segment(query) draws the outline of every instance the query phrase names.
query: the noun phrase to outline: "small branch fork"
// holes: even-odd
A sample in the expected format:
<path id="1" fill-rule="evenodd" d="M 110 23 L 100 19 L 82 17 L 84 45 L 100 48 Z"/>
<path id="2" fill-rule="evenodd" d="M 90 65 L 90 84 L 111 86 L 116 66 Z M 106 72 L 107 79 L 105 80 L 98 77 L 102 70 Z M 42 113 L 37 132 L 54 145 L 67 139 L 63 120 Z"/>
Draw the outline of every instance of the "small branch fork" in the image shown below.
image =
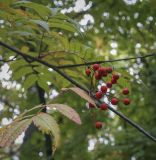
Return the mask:
<path id="1" fill-rule="evenodd" d="M 55 66 L 46 62 L 41 60 L 41 59 L 36 58 L 29 55 L 27 55 L 23 53 L 15 48 L 1 41 L 0 40 L 0 45 L 10 50 L 23 57 L 24 58 L 29 59 L 33 61 L 39 62 L 39 63 L 44 65 L 48 67 L 53 69 L 54 70 L 63 77 L 69 81 L 74 85 L 77 87 L 78 87 L 83 90 L 88 94 L 95 100 L 97 101 L 94 97 L 93 93 L 89 93 L 91 92 L 83 86 L 81 85 L 66 74 L 63 72 L 59 70 L 60 69 L 56 67 L 58 66 Z M 139 131 L 147 137 L 153 141 L 156 142 L 156 138 L 151 135 L 151 134 L 146 131 L 141 127 L 139 125 L 132 121 L 127 117 L 110 106 L 108 106 L 109 110 L 110 110 L 120 117 L 122 119 L 128 123 Z M 116 60 L 112 60 L 111 62 L 119 61 L 135 59 L 140 58 L 144 58 L 152 56 L 156 56 L 155 54 L 151 54 L 151 55 L 136 57 L 121 59 Z M 92 64 L 96 62 L 91 62 L 88 64 Z M 98 61 L 101 63 L 103 63 L 104 62 Z M 110 61 L 104 61 L 106 62 L 110 62 Z M 100 103 L 100 101 L 97 102 Z M 98 104 L 97 104 L 98 106 L 100 105 Z"/>

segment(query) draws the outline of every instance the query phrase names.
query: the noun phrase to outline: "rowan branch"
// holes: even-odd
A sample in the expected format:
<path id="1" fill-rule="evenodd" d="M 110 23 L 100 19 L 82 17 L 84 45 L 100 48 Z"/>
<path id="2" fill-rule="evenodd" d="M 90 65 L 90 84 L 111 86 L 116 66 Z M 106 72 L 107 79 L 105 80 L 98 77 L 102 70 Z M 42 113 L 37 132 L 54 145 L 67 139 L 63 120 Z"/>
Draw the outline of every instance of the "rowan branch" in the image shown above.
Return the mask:
<path id="1" fill-rule="evenodd" d="M 91 96 L 96 102 L 101 103 L 101 102 L 96 100 L 92 92 L 91 94 L 90 91 L 84 87 L 82 86 L 77 82 L 70 77 L 68 75 L 61 71 L 55 66 L 39 59 L 25 54 L 13 47 L 5 43 L 0 41 L 0 45 L 14 52 L 23 57 L 28 58 L 32 60 L 40 63 L 48 67 L 53 69 L 54 70 L 63 77 L 69 81 L 76 86 L 83 90 L 89 95 L 91 95 Z M 127 117 L 121 113 L 114 109 L 110 106 L 108 106 L 109 110 L 111 110 L 113 112 L 125 121 L 135 128 L 147 137 L 153 141 L 156 142 L 156 138 L 151 135 L 151 134 L 146 131 L 141 127 L 139 125 L 132 121 Z M 96 105 L 99 107 L 99 104 Z"/>

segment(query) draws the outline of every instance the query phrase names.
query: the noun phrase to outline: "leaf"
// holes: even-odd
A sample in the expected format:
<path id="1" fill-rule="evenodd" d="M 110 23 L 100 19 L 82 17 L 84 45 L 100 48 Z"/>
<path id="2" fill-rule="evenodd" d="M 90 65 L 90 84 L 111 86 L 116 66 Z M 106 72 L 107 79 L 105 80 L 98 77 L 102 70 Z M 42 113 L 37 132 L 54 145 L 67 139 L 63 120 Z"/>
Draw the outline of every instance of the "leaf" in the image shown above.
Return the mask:
<path id="1" fill-rule="evenodd" d="M 1 0 L 1 3 L 4 3 L 6 5 L 10 5 L 13 1 L 14 0 Z"/>
<path id="2" fill-rule="evenodd" d="M 47 22 L 40 20 L 30 20 L 30 22 L 32 22 L 40 26 L 44 29 L 49 32 L 49 27 Z"/>
<path id="3" fill-rule="evenodd" d="M 15 3 L 13 3 L 17 6 L 21 6 L 33 9 L 39 16 L 43 18 L 50 15 L 51 14 L 51 10 L 47 7 L 43 5 L 37 3 L 26 1 L 19 1 Z"/>
<path id="4" fill-rule="evenodd" d="M 0 130 L 0 147 L 3 147 L 10 146 L 15 139 L 23 132 L 26 130 L 31 123 L 31 119 L 25 119 L 25 120 L 13 122 L 9 125 L 5 127 Z"/>
<path id="5" fill-rule="evenodd" d="M 81 120 L 79 114 L 72 108 L 67 105 L 61 104 L 48 104 L 47 106 L 51 109 L 55 108 L 61 113 L 71 120 L 80 125 L 81 124 Z"/>
<path id="6" fill-rule="evenodd" d="M 23 84 L 23 85 L 25 89 L 26 90 L 32 86 L 37 80 L 37 75 L 32 74 L 28 76 L 27 76 Z"/>
<path id="7" fill-rule="evenodd" d="M 77 32 L 77 31 L 73 26 L 72 27 L 70 23 L 66 23 L 61 21 L 58 23 L 59 22 L 55 23 L 57 22 L 52 22 L 48 25 L 53 28 L 58 28 L 72 32 Z"/>
<path id="8" fill-rule="evenodd" d="M 37 114 L 37 115 L 33 117 L 33 121 L 34 123 L 38 128 L 38 129 L 44 133 L 48 134 L 53 135 L 55 139 L 54 138 L 55 147 L 58 147 L 59 146 L 60 138 L 60 130 L 58 125 L 54 118 L 48 114 L 44 113 L 41 113 Z"/>
<path id="9" fill-rule="evenodd" d="M 37 82 L 40 87 L 46 91 L 46 93 L 49 93 L 49 86 L 48 86 L 46 77 L 43 76 L 45 75 L 41 76 L 43 75 L 39 75 L 38 78 Z"/>
<path id="10" fill-rule="evenodd" d="M 28 66 L 28 64 L 25 60 L 21 59 L 22 60 L 17 60 L 13 62 L 12 62 L 10 66 L 12 70 L 18 70 L 16 69 L 21 68 L 25 66 Z"/>
<path id="11" fill-rule="evenodd" d="M 30 52 L 29 51 L 29 47 L 25 46 L 24 46 L 21 48 L 21 52 L 26 53 Z"/>
<path id="12" fill-rule="evenodd" d="M 20 68 L 18 70 L 14 71 L 13 76 L 14 80 L 18 80 L 19 79 L 23 76 L 29 73 L 32 73 L 33 72 L 32 68 L 28 67 L 24 67 Z"/>
<path id="13" fill-rule="evenodd" d="M 87 101 L 95 106 L 96 106 L 95 102 L 94 101 L 86 92 L 81 89 L 77 87 L 73 87 L 69 88 L 62 88 L 63 91 L 71 90 Z"/>
<path id="14" fill-rule="evenodd" d="M 13 31 L 9 32 L 10 36 L 12 33 L 13 35 L 26 36 L 33 36 L 33 33 L 32 33 L 25 31 Z"/>
<path id="15" fill-rule="evenodd" d="M 130 75 L 130 73 L 123 69 L 116 69 L 116 71 L 118 71 L 122 76 L 123 77 L 130 79 L 133 77 Z"/>
<path id="16" fill-rule="evenodd" d="M 120 77 L 117 83 L 123 87 L 123 88 L 127 87 L 125 88 L 129 88 L 129 90 L 131 90 L 131 86 L 130 81 L 129 81 L 126 79 L 122 77 Z"/>

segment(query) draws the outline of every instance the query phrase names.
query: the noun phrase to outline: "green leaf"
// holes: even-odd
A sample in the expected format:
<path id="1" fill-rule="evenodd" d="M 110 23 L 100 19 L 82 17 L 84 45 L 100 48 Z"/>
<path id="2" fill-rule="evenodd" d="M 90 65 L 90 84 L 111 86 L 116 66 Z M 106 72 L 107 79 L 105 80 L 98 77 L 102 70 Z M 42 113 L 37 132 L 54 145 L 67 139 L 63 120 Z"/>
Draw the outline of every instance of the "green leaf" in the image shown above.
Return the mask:
<path id="1" fill-rule="evenodd" d="M 57 110 L 71 120 L 80 125 L 81 124 L 81 120 L 79 115 L 73 108 L 68 106 L 69 105 L 61 104 L 48 104 L 47 106 L 51 109 L 56 109 Z"/>
<path id="2" fill-rule="evenodd" d="M 58 125 L 54 118 L 48 114 L 44 113 L 41 113 L 37 114 L 37 115 L 33 117 L 33 121 L 34 123 L 38 128 L 38 129 L 44 133 L 48 134 L 53 135 L 55 139 L 54 140 L 55 147 L 58 147 L 60 140 L 60 130 Z"/>
<path id="3" fill-rule="evenodd" d="M 81 89 L 77 87 L 73 87 L 69 88 L 62 88 L 63 91 L 67 91 L 70 90 L 74 92 L 87 101 L 95 106 L 96 106 L 95 102 L 94 101 L 86 92 Z"/>
<path id="4" fill-rule="evenodd" d="M 57 22 L 58 23 L 54 22 L 49 23 L 49 26 L 53 28 L 56 28 L 59 29 L 57 28 L 65 30 L 72 32 L 77 32 L 77 31 L 73 26 L 72 27 L 70 23 L 66 23 L 61 21 L 59 23 Z"/>
<path id="5" fill-rule="evenodd" d="M 21 59 L 22 60 L 17 60 L 11 63 L 10 68 L 13 70 L 18 70 L 16 69 L 20 68 L 24 66 L 28 66 L 28 64 L 25 60 Z"/>
<path id="6" fill-rule="evenodd" d="M 1 0 L 0 3 L 4 3 L 6 5 L 10 5 L 13 1 L 14 0 Z"/>
<path id="7" fill-rule="evenodd" d="M 31 123 L 33 121 L 30 119 L 25 119 L 25 120 L 13 122 L 9 125 L 5 127 L 0 129 L 0 147 L 3 147 L 10 146 L 15 139 L 23 132 L 26 130 Z"/>
<path id="8" fill-rule="evenodd" d="M 117 71 L 122 75 L 120 76 L 130 79 L 133 77 L 128 73 L 130 72 L 128 72 L 124 69 L 116 69 L 116 71 Z"/>
<path id="9" fill-rule="evenodd" d="M 59 13 L 57 13 L 54 18 L 55 18 L 56 21 L 56 19 L 59 20 L 63 21 L 63 20 L 67 22 L 72 25 L 72 26 L 76 31 L 78 33 L 83 37 L 85 35 L 80 31 L 80 27 L 81 29 L 82 27 L 79 23 L 67 16 L 63 14 Z"/>
<path id="10" fill-rule="evenodd" d="M 40 17 L 45 18 L 45 17 L 50 15 L 51 14 L 51 10 L 47 7 L 43 5 L 37 3 L 26 1 L 19 1 L 15 3 L 14 2 L 15 6 L 21 6 L 33 9 Z"/>
<path id="11" fill-rule="evenodd" d="M 126 79 L 122 77 L 121 76 L 117 82 L 118 84 L 125 88 L 126 87 L 127 89 L 128 87 L 130 91 L 131 90 L 131 86 L 130 82 Z"/>
<path id="12" fill-rule="evenodd" d="M 25 80 L 23 84 L 23 85 L 25 89 L 26 90 L 32 86 L 37 80 L 37 75 L 33 74 L 29 75 L 28 75 Z"/>
<path id="13" fill-rule="evenodd" d="M 51 81 L 52 77 L 52 73 L 46 68 L 42 66 L 38 67 L 33 68 L 38 72 L 40 77 L 42 77 L 43 80 L 44 78 L 45 83 L 48 81 L 52 82 Z"/>
<path id="14" fill-rule="evenodd" d="M 38 20 L 30 20 L 30 22 L 32 22 L 40 26 L 48 32 L 50 31 L 49 28 L 48 23 L 46 21 Z"/>
<path id="15" fill-rule="evenodd" d="M 46 93 L 49 93 L 49 86 L 48 86 L 46 78 L 43 76 L 39 75 L 37 82 L 40 87 L 44 90 L 45 90 Z"/>
<path id="16" fill-rule="evenodd" d="M 28 67 L 23 67 L 19 69 L 13 73 L 13 79 L 16 80 L 20 79 L 21 77 L 29 73 L 32 73 L 33 72 L 32 68 L 31 68 L 27 66 Z"/>
<path id="17" fill-rule="evenodd" d="M 26 36 L 32 36 L 33 34 L 33 33 L 25 31 L 12 31 L 8 33 L 12 35 Z"/>

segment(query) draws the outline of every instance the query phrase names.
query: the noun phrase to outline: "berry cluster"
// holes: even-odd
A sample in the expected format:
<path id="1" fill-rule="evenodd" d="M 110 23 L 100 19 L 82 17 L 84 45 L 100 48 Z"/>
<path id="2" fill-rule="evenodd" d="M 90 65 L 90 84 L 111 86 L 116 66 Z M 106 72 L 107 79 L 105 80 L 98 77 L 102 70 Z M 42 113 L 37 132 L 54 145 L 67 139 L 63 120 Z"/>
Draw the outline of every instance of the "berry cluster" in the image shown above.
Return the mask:
<path id="1" fill-rule="evenodd" d="M 120 78 L 120 74 L 113 71 L 114 70 L 110 67 L 103 67 L 98 64 L 93 64 L 92 66 L 87 68 L 85 71 L 86 75 L 91 78 L 91 81 L 96 81 L 97 86 L 99 81 L 100 80 L 104 81 L 105 85 L 102 85 L 98 91 L 95 91 L 95 86 L 91 86 L 91 91 L 96 93 L 94 95 L 96 99 L 101 101 L 101 104 L 99 108 L 102 110 L 107 110 L 108 108 L 108 104 L 104 102 L 103 102 L 100 100 L 104 97 L 107 97 L 108 100 L 111 105 L 116 105 L 120 102 L 119 98 L 112 96 L 111 91 L 111 87 L 112 89 L 113 85 L 117 84 L 117 83 Z M 101 129 L 103 124 L 102 122 L 98 121 L 95 123 L 95 127 L 98 129 Z M 122 101 L 124 105 L 129 105 L 130 103 L 130 99 L 128 98 L 122 98 L 124 99 Z M 129 90 L 128 88 L 124 88 L 123 90 L 122 88 L 122 95 L 127 95 L 129 94 Z M 89 103 L 89 108 L 95 108 L 95 106 L 93 104 Z M 91 85 L 94 85 L 92 82 Z"/>

